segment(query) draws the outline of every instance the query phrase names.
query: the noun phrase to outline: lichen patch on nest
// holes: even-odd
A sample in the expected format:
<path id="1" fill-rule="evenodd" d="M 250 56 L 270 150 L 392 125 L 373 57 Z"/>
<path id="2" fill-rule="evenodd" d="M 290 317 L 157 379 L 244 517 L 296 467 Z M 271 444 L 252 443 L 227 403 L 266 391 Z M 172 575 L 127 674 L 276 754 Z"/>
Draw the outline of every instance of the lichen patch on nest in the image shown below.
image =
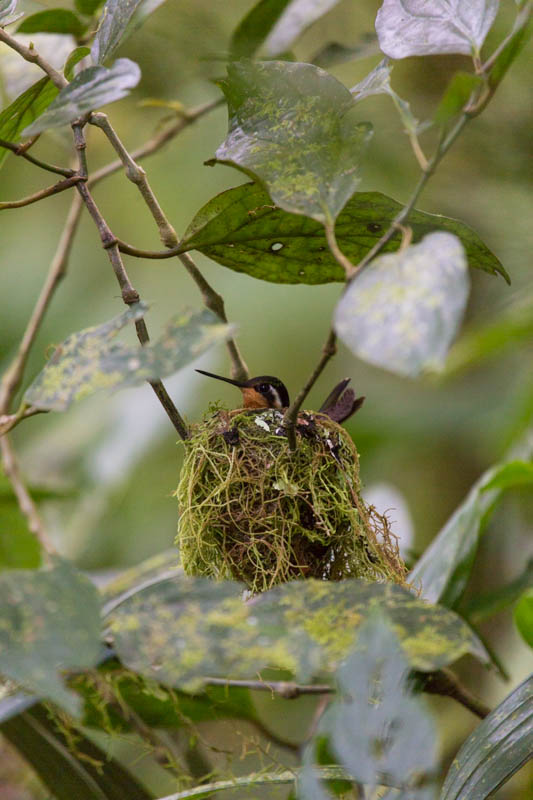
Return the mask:
<path id="1" fill-rule="evenodd" d="M 177 491 L 180 513 L 177 541 L 184 570 L 189 574 L 240 580 L 253 592 L 260 592 L 291 579 L 306 577 L 334 580 L 351 577 L 405 584 L 405 569 L 387 519 L 365 504 L 360 493 L 359 460 L 356 448 L 345 430 L 323 414 L 304 412 L 299 415 L 297 430 L 298 447 L 291 453 L 282 425 L 283 415 L 275 410 L 230 412 L 219 410 L 194 427 L 190 438 L 185 444 L 185 458 Z"/>

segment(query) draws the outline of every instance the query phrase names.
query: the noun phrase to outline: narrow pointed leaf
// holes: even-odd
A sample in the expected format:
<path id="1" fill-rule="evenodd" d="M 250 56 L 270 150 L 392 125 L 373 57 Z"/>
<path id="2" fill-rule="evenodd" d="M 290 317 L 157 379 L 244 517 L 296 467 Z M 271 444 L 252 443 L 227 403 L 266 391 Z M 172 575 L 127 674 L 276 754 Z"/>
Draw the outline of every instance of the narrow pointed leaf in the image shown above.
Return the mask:
<path id="1" fill-rule="evenodd" d="M 523 593 L 516 605 L 514 611 L 514 621 L 524 641 L 533 649 L 533 589 L 530 588 Z"/>
<path id="2" fill-rule="evenodd" d="M 291 0 L 259 0 L 240 22 L 232 35 L 230 42 L 230 60 L 238 60 L 242 58 L 251 58 L 257 51 Z"/>
<path id="3" fill-rule="evenodd" d="M 110 57 L 122 41 L 131 18 L 142 0 L 107 0 L 100 17 L 100 24 L 91 49 L 92 57 L 95 64 L 101 64 Z"/>
<path id="4" fill-rule="evenodd" d="M 229 164 L 257 177 L 266 187 L 274 203 L 288 211 L 312 217 L 323 223 L 336 217 L 353 193 L 360 179 L 359 166 L 371 134 L 370 124 L 358 122 L 354 113 L 355 101 L 346 87 L 326 72 L 310 64 L 276 61 L 256 63 L 242 61 L 228 66 L 228 78 L 220 84 L 227 98 L 229 113 L 229 134 L 216 153 L 217 161 Z"/>
<path id="5" fill-rule="evenodd" d="M 335 310 L 334 323 L 338 335 L 354 354 L 366 361 L 401 375 L 416 376 L 426 369 L 439 369 L 443 366 L 448 349 L 462 319 L 469 291 L 469 281 L 464 250 L 458 238 L 448 233 L 431 233 L 418 244 L 412 245 L 397 253 L 377 257 L 367 269 L 354 279 L 342 297 Z"/>
<path id="6" fill-rule="evenodd" d="M 74 74 L 74 69 L 78 63 L 90 53 L 90 48 L 83 46 L 81 46 L 74 49 L 67 59 L 64 66 L 64 74 L 68 81 L 72 81 Z"/>
<path id="7" fill-rule="evenodd" d="M 86 23 L 81 20 L 76 14 L 68 9 L 57 8 L 38 12 L 25 18 L 17 28 L 17 32 L 22 33 L 35 33 L 40 32 L 66 34 L 70 34 L 76 37 L 82 36 L 86 28 Z"/>
<path id="8" fill-rule="evenodd" d="M 515 772 L 531 759 L 533 752 L 533 676 L 530 676 L 479 724 L 460 749 L 453 761 L 445 781 L 440 800 L 485 800 L 510 779 Z"/>
<path id="9" fill-rule="evenodd" d="M 268 194 L 259 184 L 248 183 L 223 192 L 210 200 L 196 215 L 187 230 L 182 241 L 183 252 L 194 248 L 227 267 L 260 279 L 281 283 L 297 283 L 318 284 L 333 281 L 345 282 L 345 273 L 329 251 L 322 225 L 314 220 L 287 212 L 273 204 Z M 338 217 L 335 229 L 339 247 L 355 265 L 381 237 L 402 207 L 400 203 L 378 192 L 358 192 L 352 196 Z M 458 220 L 415 210 L 408 217 L 414 243 L 433 230 L 445 230 L 459 237 L 465 249 L 470 266 L 508 278 L 503 266 L 470 228 Z M 397 251 L 402 237 L 399 232 L 385 245 L 384 252 Z"/>
<path id="10" fill-rule="evenodd" d="M 291 0 L 280 15 L 273 27 L 269 32 L 265 42 L 265 49 L 269 56 L 274 57 L 288 50 L 296 39 L 313 23 L 339 3 L 339 0 Z"/>
<path id="11" fill-rule="evenodd" d="M 462 611 L 464 617 L 476 625 L 506 609 L 517 601 L 525 590 L 533 588 L 533 558 L 530 558 L 521 574 L 510 582 L 484 594 L 474 597 Z"/>
<path id="12" fill-rule="evenodd" d="M 466 105 L 474 89 L 478 88 L 482 82 L 481 77 L 471 73 L 461 72 L 457 72 L 452 78 L 446 89 L 444 94 L 437 108 L 433 118 L 436 123 L 440 125 L 445 124 L 456 115 L 461 112 Z"/>
<path id="13" fill-rule="evenodd" d="M 59 671 L 93 666 L 98 658 L 100 647 L 100 605 L 97 590 L 88 579 L 65 562 L 59 562 L 52 569 L 40 571 L 30 570 L 11 570 L 0 574 L 0 605 L 4 611 L 0 629 L 0 673 L 27 689 L 50 699 L 75 714 L 78 710 L 77 698 L 64 687 Z"/>
<path id="14" fill-rule="evenodd" d="M 477 54 L 496 16 L 498 9 L 498 0 L 440 0 L 430 3 L 425 0 L 384 0 L 376 19 L 376 29 L 382 51 L 391 58 L 398 59 L 409 56 L 451 53 Z"/>
<path id="15" fill-rule="evenodd" d="M 0 112 L 0 138 L 17 144 L 23 130 L 42 114 L 58 94 L 58 90 L 48 77 L 44 77 L 27 89 L 8 106 Z M 4 162 L 10 151 L 0 146 L 0 167 Z"/>
<path id="16" fill-rule="evenodd" d="M 498 86 L 505 76 L 509 68 L 527 43 L 533 33 L 533 18 L 531 14 L 531 7 L 527 5 L 519 11 L 513 31 L 511 36 L 497 57 L 489 74 L 489 84 L 494 88 Z"/>

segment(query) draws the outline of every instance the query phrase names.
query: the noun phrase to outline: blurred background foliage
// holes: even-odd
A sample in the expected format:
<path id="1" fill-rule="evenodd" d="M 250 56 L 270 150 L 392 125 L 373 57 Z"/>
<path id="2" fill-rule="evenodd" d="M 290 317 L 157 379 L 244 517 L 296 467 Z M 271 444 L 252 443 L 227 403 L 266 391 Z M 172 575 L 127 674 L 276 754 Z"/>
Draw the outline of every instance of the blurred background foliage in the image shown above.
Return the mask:
<path id="1" fill-rule="evenodd" d="M 458 218 L 472 226 L 503 263 L 513 284 L 475 270 L 465 325 L 450 359 L 450 371 L 437 379 L 405 380 L 358 362 L 342 347 L 309 397 L 309 407 L 316 409 L 337 380 L 350 375 L 356 392 L 367 395 L 363 410 L 347 424 L 361 455 L 361 474 L 369 496 L 395 519 L 405 552 L 421 554 L 481 472 L 502 455 L 533 417 L 533 288 L 529 266 L 533 243 L 531 177 L 527 170 L 531 130 L 531 50 L 525 49 L 485 112 L 466 129 L 431 181 L 417 207 Z M 148 386 L 111 395 L 99 394 L 61 414 L 37 415 L 12 432 L 26 473 L 37 494 L 58 549 L 82 568 L 105 576 L 173 545 L 178 513 L 174 497 L 182 454 L 176 435 Z M 117 53 L 140 63 L 143 79 L 131 96 L 108 109 L 114 126 L 130 150 L 146 141 L 173 110 L 141 104 L 148 98 L 193 106 L 219 96 L 212 80 L 224 74 L 230 33 L 252 4 L 249 0 L 167 0 Z M 252 374 L 277 374 L 295 394 L 316 363 L 341 286 L 285 286 L 256 281 L 197 256 L 197 262 L 213 286 L 224 296 L 229 319 L 239 325 L 240 344 Z M 0 371 L 9 363 L 41 286 L 71 201 L 67 193 L 0 216 L 2 281 Z M 240 173 L 222 166 L 203 167 L 226 134 L 226 112 L 222 106 L 193 125 L 144 164 L 156 196 L 180 235 L 198 209 L 218 192 L 243 182 Z M 74 245 L 67 276 L 56 295 L 31 355 L 27 382 L 39 371 L 51 346 L 76 330 L 102 322 L 123 311 L 114 278 L 91 221 L 85 216 Z M 496 513 L 483 540 L 466 601 L 476 598 L 519 575 L 532 553 L 533 501 L 530 490 L 511 491 Z M 360 116 L 375 126 L 360 190 L 379 190 L 401 201 L 408 198 L 419 172 L 395 109 L 387 96 L 377 96 L 360 103 Z M 145 261 L 125 257 L 132 282 L 151 307 L 148 320 L 154 339 L 167 319 L 184 306 L 202 306 L 196 289 L 177 260 Z M 157 231 L 135 187 L 120 172 L 95 187 L 95 197 L 114 232 L 132 245 L 160 250 Z M 394 65 L 392 84 L 420 120 L 430 116 L 455 69 L 469 69 L 468 58 L 450 56 L 407 59 Z M 469 663 L 463 665 L 468 682 L 493 706 L 531 669 L 531 653 L 519 639 L 508 611 L 484 623 L 481 630 L 504 662 L 512 683 L 506 684 Z M 373 29 L 378 0 L 345 0 L 306 32 L 293 48 L 296 60 L 307 61 L 329 41 L 352 46 Z M 210 400 L 239 401 L 235 391 L 186 369 L 167 382 L 179 410 L 192 422 L 202 415 Z M 477 720 L 448 700 L 431 701 L 441 721 L 443 759 L 448 762 Z M 29 164 L 10 155 L 0 175 L 0 200 L 19 198 L 42 187 L 42 175 Z M 0 521 L 28 543 L 17 565 L 6 560 L 0 535 L 0 566 L 33 566 L 39 556 L 5 484 L 0 485 Z M 305 699 L 290 703 L 261 696 L 257 700 L 271 725 L 292 736 Z M 12 758 L 3 760 L 0 776 L 11 800 L 43 796 Z M 380 60 L 377 54 L 329 70 L 349 87 L 361 80 Z M 61 130 L 44 137 L 38 148 L 44 159 L 63 164 L 68 156 L 68 136 Z M 91 171 L 113 159 L 114 154 L 100 131 L 91 128 L 88 154 Z M 505 0 L 485 48 L 504 37 L 511 24 L 515 3 Z M 527 797 L 533 775 L 526 769 L 497 796 L 511 800 Z M 226 352 L 221 346 L 194 365 L 228 375 Z M 233 771 L 246 772 L 260 761 L 258 754 L 247 756 Z M 21 7 L 31 12 L 59 5 L 51 2 L 25 2 Z M 213 739 L 227 748 L 229 731 L 222 727 Z M 142 776 L 162 788 L 166 781 L 159 772 Z M 287 790 L 258 790 L 257 796 L 286 796 Z M 490 339 L 479 336 L 497 324 L 502 328 Z M 244 735 L 233 731 L 234 745 Z M 114 742 L 118 752 L 127 744 Z"/>

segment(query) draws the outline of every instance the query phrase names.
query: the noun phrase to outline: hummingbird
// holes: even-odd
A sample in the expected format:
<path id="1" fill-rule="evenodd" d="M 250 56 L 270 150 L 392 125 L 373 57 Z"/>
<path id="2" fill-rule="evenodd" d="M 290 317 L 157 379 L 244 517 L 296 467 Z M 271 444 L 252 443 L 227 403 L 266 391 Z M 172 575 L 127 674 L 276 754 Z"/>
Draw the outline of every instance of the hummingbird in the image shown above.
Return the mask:
<path id="1" fill-rule="evenodd" d="M 288 408 L 290 404 L 289 393 L 284 383 L 277 377 L 265 375 L 257 376 L 244 381 L 239 381 L 198 369 L 198 373 L 226 382 L 241 389 L 243 397 L 243 408 L 248 409 L 275 409 L 282 410 Z M 337 384 L 320 407 L 319 412 L 325 414 L 339 424 L 345 421 L 357 411 L 363 404 L 365 397 L 356 398 L 354 390 L 346 388 L 351 378 L 346 378 Z"/>

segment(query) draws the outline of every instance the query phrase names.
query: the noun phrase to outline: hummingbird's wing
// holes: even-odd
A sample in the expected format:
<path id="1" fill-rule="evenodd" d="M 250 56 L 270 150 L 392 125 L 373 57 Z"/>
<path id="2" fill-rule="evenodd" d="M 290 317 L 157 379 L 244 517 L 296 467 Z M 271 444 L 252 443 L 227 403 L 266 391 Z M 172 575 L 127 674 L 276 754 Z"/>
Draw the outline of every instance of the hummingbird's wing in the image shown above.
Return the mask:
<path id="1" fill-rule="evenodd" d="M 335 387 L 322 405 L 319 411 L 327 415 L 333 420 L 338 423 L 342 423 L 355 413 L 363 404 L 365 397 L 355 398 L 355 392 L 351 389 L 345 389 L 350 380 L 349 378 L 343 380 Z"/>

